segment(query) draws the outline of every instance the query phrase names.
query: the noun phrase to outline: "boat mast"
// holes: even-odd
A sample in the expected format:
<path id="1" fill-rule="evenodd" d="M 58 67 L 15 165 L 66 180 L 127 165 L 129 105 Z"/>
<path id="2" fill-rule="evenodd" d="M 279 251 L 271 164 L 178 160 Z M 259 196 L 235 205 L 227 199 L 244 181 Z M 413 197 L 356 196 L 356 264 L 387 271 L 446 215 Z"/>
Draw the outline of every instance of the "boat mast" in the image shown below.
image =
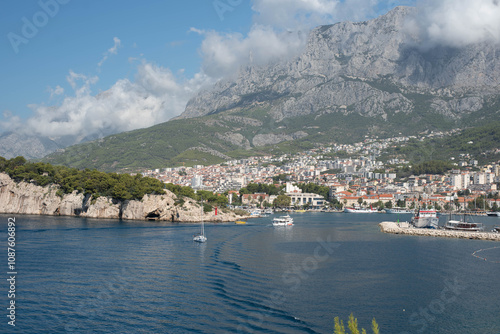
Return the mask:
<path id="1" fill-rule="evenodd" d="M 204 211 L 203 201 L 203 197 L 201 195 L 201 235 L 204 236 L 204 221 L 203 217 Z"/>

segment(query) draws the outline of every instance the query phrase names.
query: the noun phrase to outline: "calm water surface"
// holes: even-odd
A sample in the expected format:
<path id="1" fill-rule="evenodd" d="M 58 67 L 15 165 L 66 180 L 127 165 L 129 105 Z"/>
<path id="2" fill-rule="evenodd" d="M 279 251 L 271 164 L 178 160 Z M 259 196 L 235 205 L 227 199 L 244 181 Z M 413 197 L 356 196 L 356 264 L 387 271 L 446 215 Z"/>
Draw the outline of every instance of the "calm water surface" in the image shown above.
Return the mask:
<path id="1" fill-rule="evenodd" d="M 352 311 L 362 327 L 369 329 L 372 317 L 376 318 L 383 333 L 500 333 L 500 307 L 498 285 L 500 274 L 500 249 L 490 249 L 500 244 L 484 241 L 391 235 L 380 233 L 377 224 L 384 220 L 396 220 L 396 215 L 378 214 L 356 214 L 307 213 L 293 215 L 296 224 L 290 228 L 272 228 L 271 217 L 250 220 L 247 225 L 223 224 L 206 224 L 207 244 L 196 244 L 191 239 L 200 226 L 189 224 L 84 219 L 61 217 L 16 216 L 16 266 L 16 330 L 7 324 L 8 284 L 4 282 L 2 332 L 35 333 L 231 333 L 333 333 L 333 317 L 338 316 L 345 320 Z M 7 226 L 8 215 L 0 215 L 0 236 L 6 269 Z M 482 217 L 474 219 L 486 224 L 489 229 L 500 223 L 498 218 Z M 485 261 L 470 255 L 480 248 Z"/>

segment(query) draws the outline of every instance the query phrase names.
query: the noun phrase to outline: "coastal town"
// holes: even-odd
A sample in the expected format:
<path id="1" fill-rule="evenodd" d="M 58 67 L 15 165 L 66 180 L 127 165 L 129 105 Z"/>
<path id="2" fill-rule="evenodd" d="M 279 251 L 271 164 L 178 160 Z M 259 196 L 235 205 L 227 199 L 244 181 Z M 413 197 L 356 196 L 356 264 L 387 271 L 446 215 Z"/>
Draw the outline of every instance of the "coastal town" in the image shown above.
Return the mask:
<path id="1" fill-rule="evenodd" d="M 285 185 L 285 194 L 291 198 L 291 204 L 296 208 L 321 210 L 327 207 L 328 202 L 337 202 L 337 210 L 347 207 L 377 207 L 381 208 L 403 207 L 412 209 L 419 207 L 432 207 L 438 210 L 449 210 L 452 202 L 454 210 L 465 210 L 482 212 L 499 210 L 500 206 L 497 185 L 500 181 L 500 162 L 482 165 L 468 155 L 463 155 L 452 160 L 454 168 L 442 174 L 433 174 L 411 175 L 403 179 L 398 178 L 393 166 L 409 166 L 410 162 L 402 159 L 391 159 L 385 163 L 378 159 L 382 151 L 390 146 L 407 142 L 413 137 L 396 137 L 387 139 L 370 139 L 350 145 L 332 144 L 296 154 L 286 154 L 279 156 L 259 156 L 207 166 L 199 165 L 159 169 L 144 171 L 144 175 L 157 178 L 163 182 L 211 191 L 215 193 L 227 193 L 230 204 L 233 197 L 241 195 L 237 192 L 248 184 Z M 241 196 L 242 205 L 262 207 L 264 203 L 272 203 L 277 195 L 261 194 L 245 194 Z M 297 185 L 311 183 L 329 188 L 328 198 L 315 194 L 303 193 Z M 426 136 L 443 136 L 443 133 L 431 133 Z"/>

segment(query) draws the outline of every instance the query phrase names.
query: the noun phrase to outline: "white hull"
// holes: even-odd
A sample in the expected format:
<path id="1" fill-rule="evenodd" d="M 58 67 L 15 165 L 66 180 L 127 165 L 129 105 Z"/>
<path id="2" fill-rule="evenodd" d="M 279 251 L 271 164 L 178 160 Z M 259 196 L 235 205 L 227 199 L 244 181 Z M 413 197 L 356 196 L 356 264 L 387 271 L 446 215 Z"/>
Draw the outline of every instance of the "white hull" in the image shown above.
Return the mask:
<path id="1" fill-rule="evenodd" d="M 293 224 L 293 218 L 292 218 L 288 215 L 284 216 L 281 216 L 273 219 L 273 226 L 277 227 L 282 226 L 292 226 Z"/>
<path id="2" fill-rule="evenodd" d="M 379 212 L 375 209 L 371 209 L 353 208 L 345 208 L 344 211 L 346 213 L 374 213 Z"/>
<path id="3" fill-rule="evenodd" d="M 199 236 L 195 236 L 193 239 L 193 241 L 203 243 L 207 241 L 207 238 L 203 235 L 197 235 Z"/>
<path id="4" fill-rule="evenodd" d="M 413 214 L 414 212 L 414 210 L 400 209 L 385 209 L 386 213 L 391 214 Z"/>
<path id="5" fill-rule="evenodd" d="M 467 231 L 481 231 L 484 229 L 482 224 L 480 223 L 472 223 L 454 220 L 451 220 L 446 223 L 445 228 L 446 229 L 450 230 Z"/>
<path id="6" fill-rule="evenodd" d="M 411 220 L 411 224 L 415 227 L 420 228 L 438 228 L 439 224 L 439 219 L 437 216 L 437 212 L 434 210 L 419 210 L 416 214 Z"/>
<path id="7" fill-rule="evenodd" d="M 438 228 L 439 218 L 435 217 L 422 217 L 417 220 L 412 220 L 413 227 L 414 226 L 418 228 Z"/>
<path id="8" fill-rule="evenodd" d="M 488 212 L 487 215 L 490 216 L 496 217 L 500 217 L 500 212 Z"/>

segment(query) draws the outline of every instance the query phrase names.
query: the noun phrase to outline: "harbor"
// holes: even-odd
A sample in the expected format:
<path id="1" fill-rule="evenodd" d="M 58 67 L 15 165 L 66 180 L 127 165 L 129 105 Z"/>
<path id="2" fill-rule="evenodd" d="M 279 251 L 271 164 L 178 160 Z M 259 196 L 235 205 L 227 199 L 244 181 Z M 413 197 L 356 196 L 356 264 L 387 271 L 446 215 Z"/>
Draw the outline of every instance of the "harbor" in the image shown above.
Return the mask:
<path id="1" fill-rule="evenodd" d="M 379 224 L 381 231 L 385 233 L 400 234 L 419 236 L 427 236 L 451 238 L 456 238 L 480 240 L 496 241 L 500 241 L 500 233 L 496 232 L 478 232 L 462 231 L 439 229 L 417 228 L 406 222 L 400 222 L 386 221 Z"/>

